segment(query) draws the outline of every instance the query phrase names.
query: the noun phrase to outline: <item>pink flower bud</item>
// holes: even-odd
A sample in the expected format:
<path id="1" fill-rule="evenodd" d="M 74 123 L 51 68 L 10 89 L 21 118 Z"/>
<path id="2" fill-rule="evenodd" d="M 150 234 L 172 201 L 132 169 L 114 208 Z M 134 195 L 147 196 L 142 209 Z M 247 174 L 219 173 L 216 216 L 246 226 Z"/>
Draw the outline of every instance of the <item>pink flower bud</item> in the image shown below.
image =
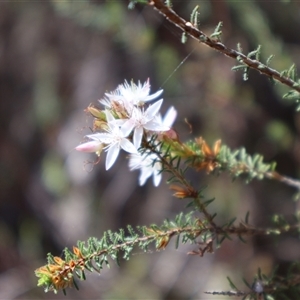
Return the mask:
<path id="1" fill-rule="evenodd" d="M 93 140 L 95 141 L 90 141 L 79 145 L 76 147 L 74 148 L 78 151 L 83 152 L 89 152 L 93 153 L 94 152 L 98 154 L 98 156 L 101 152 L 103 148 L 103 144 L 99 141 Z"/>

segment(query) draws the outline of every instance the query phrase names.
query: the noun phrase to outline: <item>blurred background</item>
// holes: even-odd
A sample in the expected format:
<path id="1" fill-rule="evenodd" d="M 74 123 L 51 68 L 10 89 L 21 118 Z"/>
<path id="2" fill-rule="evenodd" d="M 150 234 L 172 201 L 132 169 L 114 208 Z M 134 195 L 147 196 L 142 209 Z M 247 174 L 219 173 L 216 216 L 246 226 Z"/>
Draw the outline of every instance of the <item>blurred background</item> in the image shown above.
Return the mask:
<path id="1" fill-rule="evenodd" d="M 188 203 L 174 198 L 164 179 L 159 188 L 154 188 L 150 179 L 144 187 L 138 187 L 138 172 L 129 172 L 126 155 L 120 155 L 115 165 L 106 173 L 103 158 L 95 166 L 96 156 L 74 151 L 74 147 L 83 141 L 84 135 L 91 132 L 92 119 L 83 112 L 85 108 L 103 97 L 104 93 L 113 90 L 126 79 L 144 82 L 150 77 L 152 93 L 164 88 L 162 113 L 173 105 L 179 113 L 174 127 L 183 141 L 201 136 L 211 145 L 218 139 L 232 148 L 246 147 L 249 153 L 261 153 L 267 162 L 277 161 L 278 171 L 288 176 L 299 178 L 300 154 L 300 115 L 296 113 L 292 104 L 281 99 L 287 89 L 278 84 L 274 86 L 268 79 L 250 70 L 249 81 L 243 82 L 242 73 L 231 71 L 234 61 L 190 39 L 181 45 L 181 33 L 150 6 L 138 6 L 133 10 L 128 10 L 128 1 L 115 0 L 99 1 L 20 1 L 0 2 L 0 299 L 227 299 L 203 294 L 207 290 L 229 290 L 226 276 L 230 276 L 239 287 L 243 288 L 241 277 L 251 280 L 259 267 L 267 274 L 279 263 L 281 273 L 289 262 L 299 258 L 300 246 L 296 236 L 284 236 L 276 242 L 270 238 L 251 238 L 246 245 L 236 239 L 224 243 L 220 249 L 203 257 L 188 256 L 186 252 L 195 250 L 195 245 L 181 245 L 177 251 L 171 243 L 164 252 L 144 254 L 138 248 L 129 262 L 121 261 L 121 268 L 113 264 L 101 274 L 88 274 L 88 281 L 79 283 L 80 290 L 68 289 L 67 296 L 44 293 L 42 288 L 37 288 L 34 270 L 46 263 L 46 253 L 61 256 L 64 247 L 72 247 L 79 239 L 84 241 L 91 236 L 101 237 L 104 230 L 116 230 L 129 224 L 140 225 L 161 224 L 165 218 L 173 218 Z M 219 21 L 224 21 L 222 41 L 234 49 L 239 42 L 245 53 L 254 50 L 259 44 L 263 45 L 261 58 L 263 62 L 272 54 L 276 55 L 270 65 L 280 71 L 294 64 L 300 68 L 300 3 L 296 1 L 174 1 L 173 9 L 188 20 L 195 5 L 199 4 L 201 30 L 210 35 Z M 201 173 L 191 175 L 192 184 L 199 187 L 207 185 L 206 197 L 217 197 L 209 210 L 217 212 L 218 224 L 236 216 L 241 221 L 250 210 L 250 223 L 261 227 L 271 226 L 272 214 L 279 213 L 290 218 L 299 205 L 292 200 L 296 191 L 282 184 L 270 181 L 255 181 L 247 185 L 240 179 L 233 182 L 227 173 L 217 177 Z"/>

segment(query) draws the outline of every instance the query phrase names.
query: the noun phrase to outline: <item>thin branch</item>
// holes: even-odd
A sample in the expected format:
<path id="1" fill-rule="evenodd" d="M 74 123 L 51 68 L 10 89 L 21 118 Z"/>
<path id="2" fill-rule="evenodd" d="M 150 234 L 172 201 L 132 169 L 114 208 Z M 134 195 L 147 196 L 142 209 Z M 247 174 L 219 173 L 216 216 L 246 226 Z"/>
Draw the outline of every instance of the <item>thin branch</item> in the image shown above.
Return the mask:
<path id="1" fill-rule="evenodd" d="M 297 82 L 286 76 L 284 76 L 274 69 L 273 69 L 259 61 L 248 57 L 244 54 L 236 50 L 229 48 L 219 41 L 211 38 L 194 26 L 189 22 L 182 18 L 178 15 L 168 6 L 164 4 L 164 1 L 160 0 L 149 0 L 149 5 L 151 5 L 169 21 L 186 33 L 191 37 L 196 40 L 215 50 L 220 52 L 225 55 L 239 61 L 239 62 L 243 63 L 250 68 L 254 69 L 268 77 L 276 80 L 296 91 L 300 93 L 300 86 Z"/>
<path id="2" fill-rule="evenodd" d="M 299 192 L 300 190 L 300 181 L 286 176 L 282 175 L 277 172 L 268 172 L 264 175 L 268 178 L 271 179 L 279 180 L 278 181 L 290 186 L 295 187 Z"/>
<path id="3" fill-rule="evenodd" d="M 145 146 L 159 157 L 162 162 L 164 167 L 170 171 L 187 190 L 190 197 L 194 199 L 194 203 L 198 206 L 199 210 L 203 213 L 206 219 L 212 226 L 212 227 L 217 228 L 217 226 L 213 220 L 213 216 L 207 211 L 205 206 L 201 201 L 199 194 L 200 194 L 185 178 L 172 164 L 169 160 L 168 160 L 157 150 L 155 146 L 154 146 L 149 143 L 148 142 Z"/>
<path id="4" fill-rule="evenodd" d="M 203 256 L 205 252 L 213 253 L 213 242 L 218 240 L 219 235 L 224 236 L 223 240 L 230 235 L 241 237 L 241 236 L 268 235 L 277 235 L 285 232 L 289 232 L 299 229 L 299 224 L 269 229 L 256 228 L 240 222 L 239 226 L 218 226 L 206 225 L 197 218 L 196 221 L 189 222 L 189 225 L 178 226 L 171 228 L 166 228 L 167 224 L 162 227 L 153 228 L 143 227 L 143 233 L 141 236 L 137 235 L 126 237 L 118 234 L 114 236 L 108 237 L 107 241 L 103 240 L 93 241 L 92 246 L 90 242 L 85 243 L 78 241 L 78 247 L 73 247 L 73 254 L 69 250 L 65 250 L 65 260 L 59 257 L 48 255 L 48 264 L 39 268 L 35 271 L 36 275 L 39 279 L 38 286 L 44 286 L 45 291 L 54 291 L 55 293 L 59 290 L 76 285 L 74 278 L 75 272 L 81 280 L 85 279 L 84 270 L 101 272 L 103 262 L 108 264 L 107 257 L 109 257 L 116 261 L 118 256 L 117 253 L 121 252 L 130 253 L 135 245 L 145 250 L 149 243 L 156 242 L 156 249 L 159 250 L 165 249 L 172 237 L 184 234 L 186 237 L 184 243 L 188 241 L 195 242 L 197 238 L 204 238 L 203 243 L 198 242 L 199 245 L 204 244 L 204 248 L 199 247 L 198 251 L 192 251 L 187 254 Z M 206 233 L 212 233 L 211 238 L 205 240 Z M 94 266 L 93 261 L 95 262 L 96 266 Z"/>

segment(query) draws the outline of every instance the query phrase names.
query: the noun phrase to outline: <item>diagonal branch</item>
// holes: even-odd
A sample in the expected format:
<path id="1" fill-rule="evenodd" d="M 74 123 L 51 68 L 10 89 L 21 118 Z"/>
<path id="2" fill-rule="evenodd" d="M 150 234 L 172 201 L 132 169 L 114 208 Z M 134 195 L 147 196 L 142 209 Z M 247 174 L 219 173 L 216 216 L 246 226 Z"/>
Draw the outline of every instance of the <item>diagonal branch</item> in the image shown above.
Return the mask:
<path id="1" fill-rule="evenodd" d="M 267 172 L 265 175 L 266 177 L 270 179 L 274 179 L 279 181 L 287 185 L 296 188 L 300 193 L 300 181 L 296 179 L 291 178 L 280 174 L 278 172 L 272 171 L 274 172 Z"/>
<path id="2" fill-rule="evenodd" d="M 279 72 L 275 70 L 255 59 L 251 59 L 244 54 L 239 51 L 230 48 L 225 45 L 219 41 L 211 38 L 194 26 L 189 22 L 182 18 L 173 11 L 169 6 L 165 5 L 163 0 L 149 0 L 149 5 L 151 5 L 169 21 L 191 37 L 205 45 L 218 51 L 227 56 L 237 60 L 242 63 L 251 68 L 256 70 L 262 74 L 270 78 L 278 81 L 287 86 L 300 93 L 300 84 L 293 80 L 288 76 L 284 76 Z"/>

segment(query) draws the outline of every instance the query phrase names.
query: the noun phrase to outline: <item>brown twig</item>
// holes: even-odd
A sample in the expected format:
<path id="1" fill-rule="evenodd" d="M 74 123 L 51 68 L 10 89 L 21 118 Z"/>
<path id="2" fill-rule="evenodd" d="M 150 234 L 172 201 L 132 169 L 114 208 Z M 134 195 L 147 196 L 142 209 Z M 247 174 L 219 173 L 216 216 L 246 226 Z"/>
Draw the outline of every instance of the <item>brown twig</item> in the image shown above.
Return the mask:
<path id="1" fill-rule="evenodd" d="M 165 169 L 166 169 L 172 173 L 182 185 L 186 188 L 187 192 L 186 196 L 194 199 L 194 202 L 198 208 L 204 215 L 206 219 L 211 225 L 212 227 L 217 228 L 217 226 L 213 220 L 213 216 L 208 212 L 205 206 L 202 202 L 199 195 L 199 191 L 196 190 L 185 178 L 182 173 L 177 170 L 168 159 L 167 159 L 157 150 L 155 146 L 150 144 L 151 143 L 146 143 L 145 146 L 147 148 L 153 153 L 154 153 L 158 156 L 162 163 Z"/>
<path id="2" fill-rule="evenodd" d="M 267 172 L 265 175 L 266 177 L 270 179 L 274 179 L 279 181 L 287 185 L 294 187 L 299 191 L 300 191 L 300 181 L 280 174 L 277 172 Z"/>
<path id="3" fill-rule="evenodd" d="M 168 6 L 164 4 L 164 1 L 160 0 L 149 0 L 149 5 L 153 6 L 156 10 L 160 13 L 170 22 L 179 28 L 184 32 L 194 39 L 217 51 L 218 51 L 227 56 L 239 61 L 239 62 L 244 64 L 250 68 L 254 69 L 268 77 L 276 80 L 296 91 L 300 92 L 300 86 L 297 82 L 286 76 L 284 76 L 279 72 L 275 70 L 255 59 L 251 59 L 244 54 L 239 51 L 230 48 L 225 45 L 218 40 L 211 38 L 194 26 L 189 22 L 182 18 L 178 15 Z"/>

